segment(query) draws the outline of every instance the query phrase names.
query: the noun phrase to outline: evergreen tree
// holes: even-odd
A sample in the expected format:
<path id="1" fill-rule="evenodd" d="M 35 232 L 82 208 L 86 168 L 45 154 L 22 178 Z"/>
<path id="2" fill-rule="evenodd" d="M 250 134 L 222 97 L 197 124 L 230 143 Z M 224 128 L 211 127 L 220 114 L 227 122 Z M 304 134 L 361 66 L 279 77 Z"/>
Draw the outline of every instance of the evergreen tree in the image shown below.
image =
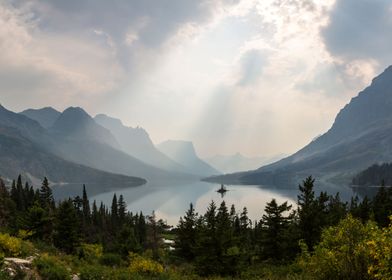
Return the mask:
<path id="1" fill-rule="evenodd" d="M 88 226 L 90 222 L 90 216 L 91 214 L 90 209 L 90 205 L 87 194 L 85 185 L 83 183 L 83 190 L 82 201 L 83 221 L 85 226 Z"/>
<path id="2" fill-rule="evenodd" d="M 316 202 L 314 191 L 314 179 L 310 176 L 303 181 L 303 185 L 299 185 L 299 189 L 300 193 L 298 196 L 298 207 L 299 229 L 301 236 L 310 250 L 313 250 L 313 247 L 319 238 L 321 229 L 320 227 L 319 216 L 320 203 Z"/>
<path id="3" fill-rule="evenodd" d="M 217 220 L 217 210 L 214 200 L 209 205 L 206 212 L 203 217 L 199 218 L 197 225 L 198 230 L 199 228 L 199 233 L 196 244 L 196 254 L 195 263 L 199 274 L 204 275 L 215 274 L 219 274 L 221 265 L 220 266 L 218 255 L 219 255 L 219 251 L 216 228 Z"/>
<path id="4" fill-rule="evenodd" d="M 79 231 L 79 221 L 76 210 L 71 199 L 59 203 L 58 211 L 56 217 L 56 224 L 55 228 L 56 232 L 54 238 L 54 243 L 57 247 L 61 249 L 67 253 L 73 253 L 76 249 L 79 244 L 80 240 Z"/>
<path id="5" fill-rule="evenodd" d="M 27 230 L 31 235 L 31 239 L 42 240 L 46 241 L 51 242 L 52 238 L 53 224 L 52 226 L 53 221 L 52 217 L 50 217 L 48 212 L 44 209 L 41 206 L 38 202 L 35 202 L 33 206 L 28 209 L 26 214 L 23 220 L 23 228 Z"/>
<path id="6" fill-rule="evenodd" d="M 0 228 L 4 228 L 9 225 L 10 220 L 14 218 L 15 207 L 15 203 L 14 202 L 11 198 L 6 186 L 5 186 L 4 182 L 0 177 Z"/>
<path id="7" fill-rule="evenodd" d="M 262 256 L 263 257 L 268 259 L 269 258 L 276 260 L 281 260 L 285 254 L 285 250 L 287 246 L 286 234 L 289 224 L 289 217 L 286 212 L 290 211 L 292 206 L 286 202 L 280 205 L 279 206 L 274 198 L 265 206 L 265 213 L 262 218 L 263 231 Z"/>
<path id="8" fill-rule="evenodd" d="M 153 211 L 151 216 L 148 216 L 147 239 L 147 247 L 152 250 L 153 257 L 154 261 L 159 259 L 159 252 L 158 250 L 161 244 L 161 240 L 160 231 L 156 218 L 155 211 Z"/>
<path id="9" fill-rule="evenodd" d="M 111 222 L 112 230 L 115 232 L 118 227 L 118 208 L 117 197 L 115 193 L 113 196 L 111 208 Z"/>
<path id="10" fill-rule="evenodd" d="M 389 221 L 389 216 L 392 215 L 392 187 L 386 188 L 386 187 L 382 185 L 373 200 L 373 208 L 374 218 L 377 223 L 382 227 L 385 227 L 389 225 L 390 219 Z"/>
<path id="11" fill-rule="evenodd" d="M 177 229 L 176 250 L 179 256 L 189 261 L 193 260 L 195 256 L 195 251 L 194 253 L 196 242 L 196 222 L 198 215 L 193 207 L 193 205 L 191 202 L 190 206 L 185 215 L 183 219 L 181 216 Z"/>
<path id="12" fill-rule="evenodd" d="M 41 204 L 41 207 L 46 210 L 50 211 L 54 209 L 54 201 L 52 191 L 49 185 L 49 181 L 48 181 L 47 177 L 45 177 L 42 183 L 41 187 L 39 191 L 39 195 Z"/>
<path id="13" fill-rule="evenodd" d="M 120 226 L 124 225 L 127 212 L 127 206 L 125 201 L 123 195 L 121 195 L 119 196 L 118 205 L 118 214 L 119 224 Z"/>

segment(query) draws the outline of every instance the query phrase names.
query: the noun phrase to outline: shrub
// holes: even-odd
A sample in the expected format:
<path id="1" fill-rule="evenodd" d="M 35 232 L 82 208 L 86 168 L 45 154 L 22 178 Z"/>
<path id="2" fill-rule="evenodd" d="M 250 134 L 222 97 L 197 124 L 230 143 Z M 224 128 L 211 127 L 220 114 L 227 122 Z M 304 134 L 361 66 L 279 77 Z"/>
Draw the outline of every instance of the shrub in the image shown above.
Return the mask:
<path id="1" fill-rule="evenodd" d="M 111 275 L 108 273 L 106 273 L 105 268 L 101 266 L 93 265 L 88 265 L 83 267 L 82 266 L 80 273 L 80 280 L 95 280 L 108 279 L 107 275 Z"/>
<path id="2" fill-rule="evenodd" d="M 320 243 L 316 247 L 312 254 L 307 253 L 306 245 L 302 244 L 303 251 L 299 263 L 307 272 L 311 275 L 312 279 L 369 279 L 367 271 L 370 263 L 370 256 L 365 244 L 369 237 L 372 230 L 374 230 L 375 225 L 371 223 L 364 225 L 358 220 L 353 218 L 351 215 L 344 219 L 336 226 L 325 229 L 322 234 Z"/>
<path id="3" fill-rule="evenodd" d="M 117 254 L 108 253 L 103 255 L 102 255 L 100 259 L 100 263 L 103 265 L 112 267 L 116 266 L 120 266 L 122 262 L 122 260 L 121 256 Z"/>
<path id="4" fill-rule="evenodd" d="M 79 250 L 79 255 L 84 259 L 90 262 L 94 261 L 92 260 L 97 260 L 102 257 L 103 253 L 103 249 L 102 245 L 98 244 L 92 244 L 82 243 Z"/>
<path id="5" fill-rule="evenodd" d="M 134 253 L 130 253 L 130 261 L 129 270 L 133 273 L 139 273 L 143 274 L 156 275 L 160 274 L 164 271 L 163 266 L 159 263 L 150 259 L 145 258 L 139 255 Z"/>
<path id="6" fill-rule="evenodd" d="M 390 217 L 391 221 L 389 227 L 383 229 L 379 229 L 375 228 L 372 232 L 370 238 L 366 243 L 366 247 L 371 259 L 371 263 L 368 269 L 368 273 L 372 278 L 381 280 L 386 279 L 392 279 L 392 216 Z"/>
<path id="7" fill-rule="evenodd" d="M 43 279 L 50 280 L 70 280 L 70 274 L 67 269 L 59 260 L 54 257 L 46 255 L 44 255 L 33 261 L 40 275 Z"/>
<path id="8" fill-rule="evenodd" d="M 15 257 L 21 255 L 22 251 L 22 240 L 18 238 L 10 236 L 9 234 L 1 233 L 0 234 L 0 252 L 4 253 L 6 256 Z"/>

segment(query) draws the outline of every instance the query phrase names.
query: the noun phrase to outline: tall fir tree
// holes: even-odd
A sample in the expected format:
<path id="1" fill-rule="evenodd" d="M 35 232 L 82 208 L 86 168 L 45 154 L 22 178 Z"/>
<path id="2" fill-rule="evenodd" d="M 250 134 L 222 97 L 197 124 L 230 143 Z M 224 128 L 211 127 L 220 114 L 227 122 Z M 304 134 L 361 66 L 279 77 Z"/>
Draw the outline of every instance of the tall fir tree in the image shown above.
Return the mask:
<path id="1" fill-rule="evenodd" d="M 76 210 L 71 199 L 61 202 L 59 205 L 56 217 L 55 225 L 55 229 L 54 244 L 65 252 L 68 253 L 73 253 L 77 248 L 80 242 L 79 221 Z"/>
<path id="2" fill-rule="evenodd" d="M 42 183 L 41 187 L 39 191 L 39 194 L 41 205 L 42 208 L 47 210 L 49 211 L 53 210 L 54 206 L 54 200 L 51 188 L 50 188 L 48 179 L 45 177 Z"/>
<path id="3" fill-rule="evenodd" d="M 288 240 L 286 240 L 287 234 L 286 234 L 290 221 L 290 216 L 286 212 L 290 211 L 292 206 L 288 205 L 287 201 L 280 205 L 279 206 L 274 198 L 265 206 L 265 213 L 262 218 L 263 231 L 262 254 L 262 258 L 272 259 L 275 260 L 279 260 L 283 258 L 285 254 L 285 250 L 287 246 Z"/>

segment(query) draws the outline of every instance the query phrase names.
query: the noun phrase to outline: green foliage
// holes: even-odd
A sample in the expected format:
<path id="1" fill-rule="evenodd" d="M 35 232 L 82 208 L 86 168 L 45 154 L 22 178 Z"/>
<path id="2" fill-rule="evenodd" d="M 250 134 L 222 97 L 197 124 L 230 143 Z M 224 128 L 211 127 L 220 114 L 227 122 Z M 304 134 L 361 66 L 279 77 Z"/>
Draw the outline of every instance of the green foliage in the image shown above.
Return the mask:
<path id="1" fill-rule="evenodd" d="M 34 264 L 42 278 L 48 280 L 71 280 L 70 273 L 62 262 L 61 262 L 56 258 L 52 256 L 47 255 L 43 255 L 38 258 L 39 259 L 34 260 Z"/>
<path id="2" fill-rule="evenodd" d="M 392 275 L 392 228 L 381 230 L 372 222 L 365 224 L 349 215 L 336 226 L 325 229 L 322 235 L 321 241 L 315 248 L 314 252 L 311 255 L 307 250 L 306 246 L 303 247 L 303 252 L 298 262 L 310 275 L 314 279 L 389 279 Z"/>
<path id="3" fill-rule="evenodd" d="M 287 233 L 289 226 L 290 220 L 293 218 L 285 212 L 289 212 L 292 206 L 286 202 L 280 205 L 279 206 L 274 198 L 272 201 L 268 203 L 265 208 L 265 213 L 262 219 L 262 253 L 262 258 L 270 258 L 276 260 L 281 260 L 286 255 L 287 257 L 287 244 L 289 241 Z"/>
<path id="4" fill-rule="evenodd" d="M 366 249 L 371 259 L 371 263 L 368 267 L 368 273 L 372 278 L 381 280 L 386 279 L 392 279 L 392 216 L 390 216 L 390 222 L 389 227 L 381 229 L 373 227 L 371 232 L 370 239 L 366 243 Z"/>
<path id="5" fill-rule="evenodd" d="M 130 253 L 129 257 L 130 261 L 129 270 L 131 273 L 135 273 L 148 275 L 155 276 L 160 274 L 164 272 L 163 266 L 159 263 L 153 260 L 146 258 L 134 253 Z"/>
<path id="6" fill-rule="evenodd" d="M 22 253 L 22 245 L 23 241 L 19 238 L 13 237 L 8 234 L 0 233 L 0 253 L 3 253 L 5 256 L 10 257 L 17 257 L 21 255 Z"/>
<path id="7" fill-rule="evenodd" d="M 57 214 L 57 222 L 55 226 L 56 233 L 55 236 L 55 245 L 66 252 L 69 253 L 75 252 L 75 251 L 78 246 L 80 241 L 79 236 L 79 227 L 77 215 L 76 211 L 71 200 L 70 199 L 60 203 Z"/>
<path id="8" fill-rule="evenodd" d="M 80 246 L 79 250 L 78 255 L 85 260 L 88 261 L 96 260 L 102 257 L 103 253 L 103 248 L 101 244 L 92 244 L 82 243 Z"/>
<path id="9" fill-rule="evenodd" d="M 103 255 L 99 258 L 100 265 L 101 264 L 107 266 L 113 267 L 117 267 L 121 265 L 122 263 L 122 259 L 120 255 L 111 253 L 107 253 Z"/>

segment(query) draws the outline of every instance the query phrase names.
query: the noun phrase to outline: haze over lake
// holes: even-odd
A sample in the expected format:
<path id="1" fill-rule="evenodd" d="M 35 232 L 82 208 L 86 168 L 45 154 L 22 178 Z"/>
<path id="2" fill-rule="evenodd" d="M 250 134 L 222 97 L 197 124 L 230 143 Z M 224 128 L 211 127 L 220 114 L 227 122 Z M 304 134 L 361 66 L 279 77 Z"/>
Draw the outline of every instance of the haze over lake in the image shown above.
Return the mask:
<path id="1" fill-rule="evenodd" d="M 212 183 L 200 182 L 191 182 L 176 185 L 171 184 L 165 185 L 151 184 L 98 194 L 90 198 L 90 202 L 96 201 L 98 202 L 103 201 L 105 205 L 110 205 L 115 192 L 118 196 L 122 194 L 128 206 L 128 210 L 134 213 L 141 211 L 146 215 L 150 214 L 155 210 L 157 217 L 167 221 L 168 224 L 174 226 L 178 223 L 180 216 L 184 216 L 185 212 L 189 207 L 189 203 L 193 203 L 197 212 L 201 214 L 205 212 L 209 204 L 212 200 L 218 205 L 224 200 L 229 208 L 233 203 L 239 213 L 244 207 L 248 207 L 249 217 L 252 221 L 261 219 L 265 205 L 274 198 L 280 203 L 287 201 L 295 207 L 298 191 L 297 187 L 287 188 L 280 188 L 264 186 L 248 185 L 232 185 L 226 186 L 227 190 L 223 198 L 217 191 L 221 185 Z M 338 191 L 343 199 L 349 200 L 351 196 L 356 194 L 348 187 L 342 187 L 338 190 L 332 186 L 327 187 L 323 187 L 324 192 L 326 189 L 330 194 L 334 194 Z"/>

